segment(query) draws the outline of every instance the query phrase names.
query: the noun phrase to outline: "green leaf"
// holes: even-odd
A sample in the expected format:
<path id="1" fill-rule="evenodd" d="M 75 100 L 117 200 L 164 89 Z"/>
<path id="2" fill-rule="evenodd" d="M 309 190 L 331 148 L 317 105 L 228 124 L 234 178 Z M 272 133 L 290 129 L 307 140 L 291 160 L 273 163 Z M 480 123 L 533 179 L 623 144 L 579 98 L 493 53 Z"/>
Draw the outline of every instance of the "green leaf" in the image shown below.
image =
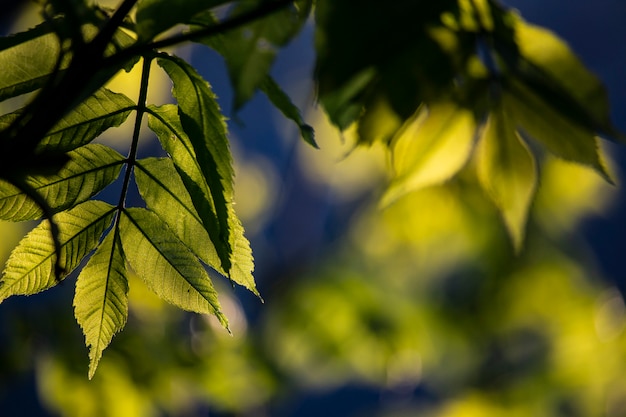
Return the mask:
<path id="1" fill-rule="evenodd" d="M 178 102 L 180 121 L 191 146 L 203 179 L 192 177 L 188 179 L 183 178 L 198 212 L 202 216 L 203 224 L 210 236 L 220 258 L 223 270 L 230 273 L 230 257 L 232 250 L 230 246 L 230 232 L 228 205 L 232 203 L 233 193 L 233 176 L 232 159 L 229 147 L 225 122 L 210 86 L 188 63 L 174 56 L 167 59 L 159 58 L 157 63 L 166 71 L 174 83 L 173 94 Z M 210 209 L 209 211 L 201 198 L 209 197 Z M 204 182 L 208 185 L 209 195 L 204 195 Z M 182 166 L 174 159 L 183 172 L 187 166 Z M 197 191 L 198 183 L 202 189 Z"/>
<path id="2" fill-rule="evenodd" d="M 60 51 L 58 37 L 54 31 L 67 26 L 68 22 L 61 18 L 56 18 L 51 21 L 45 22 L 29 30 L 0 39 L 0 66 L 3 70 L 0 74 L 0 101 L 37 90 L 45 85 L 56 66 Z M 124 31 L 118 30 L 113 37 L 112 44 L 108 45 L 105 52 L 105 56 L 110 56 L 121 48 L 125 48 L 136 41 Z M 95 14 L 83 17 L 91 21 L 82 27 L 86 40 L 91 40 L 98 32 L 103 21 Z M 67 54 L 62 60 L 58 68 L 61 72 L 56 75 L 61 75 L 70 62 L 71 54 Z M 132 59 L 127 63 L 123 63 L 124 69 L 129 70 L 136 60 Z M 111 69 L 105 69 L 108 77 L 112 76 Z M 119 69 L 113 68 L 114 73 Z"/>
<path id="3" fill-rule="evenodd" d="M 136 27 L 140 40 L 146 41 L 152 38 L 177 24 L 187 23 L 191 17 L 203 11 L 217 6 L 226 3 L 231 0 L 187 0 L 183 1 L 179 0 L 143 0 L 138 3 L 136 15 L 137 25 Z"/>
<path id="4" fill-rule="evenodd" d="M 179 237 L 188 244 L 200 259 L 224 275 L 258 295 L 252 274 L 254 266 L 249 241 L 245 238 L 243 228 L 234 211 L 232 203 L 228 204 L 228 220 L 230 229 L 231 269 L 229 273 L 222 268 L 221 263 L 213 254 L 214 246 L 207 240 L 200 249 L 190 244 L 185 237 L 187 233 L 193 235 L 201 233 L 189 218 L 182 222 L 177 210 L 171 210 L 167 195 L 160 195 L 159 188 L 147 182 L 160 182 L 168 187 L 162 187 L 166 193 L 175 190 L 175 196 L 181 202 L 170 204 L 182 204 L 186 206 L 183 212 L 194 213 L 201 225 L 207 218 L 199 215 L 201 208 L 209 205 L 208 201 L 210 194 L 209 187 L 204 178 L 189 139 L 183 132 L 174 104 L 160 107 L 150 107 L 148 115 L 149 126 L 158 136 L 166 151 L 171 155 L 177 171 L 186 191 L 178 191 L 181 185 L 177 183 L 175 172 L 170 175 L 162 175 L 161 172 L 168 172 L 164 162 L 153 163 L 148 167 L 142 161 L 135 173 L 139 187 L 148 206 L 156 211 L 173 230 L 178 232 Z M 187 201 L 187 194 L 193 203 L 193 207 Z M 155 168 L 157 164 L 163 165 L 160 170 Z"/>
<path id="5" fill-rule="evenodd" d="M 619 135 L 610 122 L 609 100 L 605 88 L 595 75 L 590 72 L 564 41 L 549 30 L 526 23 L 520 18 L 515 18 L 514 22 L 515 40 L 521 59 L 514 67 L 516 76 L 531 90 L 565 119 L 578 124 L 589 130 L 615 136 Z"/>
<path id="6" fill-rule="evenodd" d="M 44 221 L 30 232 L 26 236 L 13 251 L 6 264 L 0 284 L 0 302 L 12 295 L 31 295 L 55 286 L 58 282 L 54 272 L 54 267 L 56 256 L 50 230 L 49 222 Z M 79 265 L 83 258 L 98 245 L 101 236 L 110 225 L 116 208 L 104 202 L 92 200 L 81 204 L 71 210 L 60 213 L 54 217 L 60 228 L 59 238 L 61 245 L 61 264 L 64 268 L 64 277 Z"/>
<path id="7" fill-rule="evenodd" d="M 206 264 L 224 274 L 218 255 L 207 233 L 188 193 L 172 161 L 168 158 L 149 158 L 138 161 L 134 170 L 136 182 L 140 193 L 146 204 L 147 208 L 154 212 L 166 223 L 182 242 L 190 248 L 192 252 Z"/>
<path id="8" fill-rule="evenodd" d="M 425 187 L 442 183 L 448 180 L 453 176 L 465 165 L 471 154 L 475 133 L 476 125 L 472 112 L 451 101 L 443 101 L 424 106 L 410 119 L 404 125 L 393 140 L 392 147 L 392 162 L 396 177 L 383 197 L 382 204 L 386 205 L 407 193 Z"/>
<path id="9" fill-rule="evenodd" d="M 284 116 L 295 122 L 298 126 L 300 130 L 302 138 L 309 144 L 315 148 L 319 148 L 315 141 L 313 128 L 309 125 L 305 123 L 299 110 L 293 103 L 289 97 L 281 88 L 272 77 L 268 75 L 260 86 L 261 90 L 265 93 L 275 107 L 282 112 Z"/>
<path id="10" fill-rule="evenodd" d="M 121 125 L 136 107 L 135 103 L 123 94 L 113 92 L 104 88 L 99 90 L 84 101 L 57 123 L 40 143 L 37 151 L 50 150 L 61 152 L 67 152 L 90 142 L 109 128 Z"/>
<path id="11" fill-rule="evenodd" d="M 143 280 L 151 290 L 164 300 L 185 310 L 199 313 L 215 315 L 224 327 L 228 329 L 227 318 L 222 314 L 217 295 L 209 276 L 198 260 L 157 215 L 147 210 L 139 208 L 131 208 L 124 211 L 120 221 L 121 238 L 124 252 L 126 258 L 134 270 Z"/>
<path id="12" fill-rule="evenodd" d="M 528 213 L 537 188 L 537 176 L 535 159 L 528 147 L 516 131 L 510 115 L 506 114 L 502 107 L 497 107 L 489 116 L 482 134 L 477 151 L 477 171 L 480 184 L 501 212 L 517 253 L 521 250 Z"/>
<path id="13" fill-rule="evenodd" d="M 124 328 L 128 315 L 128 286 L 127 273 L 120 240 L 117 230 L 108 234 L 108 235 L 94 253 L 77 278 L 75 295 L 74 300 L 75 316 L 85 336 L 86 344 L 89 348 L 90 365 L 89 370 L 89 380 L 94 375 L 103 351 L 110 343 L 114 335 Z"/>
<path id="14" fill-rule="evenodd" d="M 41 175 L 25 177 L 25 182 L 29 185 L 45 199 L 53 212 L 63 211 L 85 201 L 94 196 L 117 178 L 125 158 L 109 147 L 99 144 L 89 144 L 69 153 L 69 161 L 56 175 Z M 43 214 L 41 208 L 26 195 L 17 188 L 6 181 L 0 180 L 0 219 L 15 221 L 20 221 L 40 218 Z"/>
<path id="15" fill-rule="evenodd" d="M 0 66 L 3 70 L 0 74 L 0 101 L 26 93 L 31 92 L 42 87 L 55 67 L 60 50 L 58 39 L 53 31 L 53 22 L 45 22 L 30 30 L 4 38 L 0 38 Z M 64 68 L 68 62 L 64 62 L 60 69 Z"/>
<path id="16" fill-rule="evenodd" d="M 552 153 L 560 158 L 592 167 L 610 183 L 614 183 L 601 157 L 597 138 L 592 131 L 563 116 L 560 112 L 548 104 L 540 97 L 513 80 L 509 80 L 505 85 L 506 89 L 503 98 L 505 111 L 513 117 L 515 125 L 543 144 Z"/>
<path id="17" fill-rule="evenodd" d="M 234 108 L 238 109 L 250 99 L 266 78 L 275 59 L 278 49 L 288 43 L 300 30 L 307 18 L 311 7 L 311 1 L 297 1 L 288 7 L 284 7 L 268 16 L 258 19 L 251 23 L 242 27 L 219 35 L 204 39 L 200 41 L 219 52 L 225 59 L 235 94 L 234 103 Z M 232 16 L 238 15 L 261 7 L 263 1 L 259 0 L 239 2 L 238 7 L 233 11 Z M 194 23 L 210 26 L 215 24 L 215 20 L 209 13 L 194 19 Z"/>

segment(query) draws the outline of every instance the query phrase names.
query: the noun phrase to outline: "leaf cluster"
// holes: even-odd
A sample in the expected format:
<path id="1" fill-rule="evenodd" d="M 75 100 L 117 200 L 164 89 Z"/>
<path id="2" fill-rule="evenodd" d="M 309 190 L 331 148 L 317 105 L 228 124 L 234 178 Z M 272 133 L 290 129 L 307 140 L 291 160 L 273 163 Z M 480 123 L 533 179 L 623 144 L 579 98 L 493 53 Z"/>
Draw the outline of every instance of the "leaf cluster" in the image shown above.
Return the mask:
<path id="1" fill-rule="evenodd" d="M 316 71 L 320 100 L 334 123 L 342 130 L 356 124 L 359 144 L 366 145 L 381 141 L 389 147 L 394 177 L 382 201 L 385 206 L 410 192 L 447 181 L 468 166 L 474 171 L 483 189 L 499 210 L 517 251 L 521 250 L 528 211 L 536 193 L 539 164 L 537 160 L 544 152 L 591 167 L 608 181 L 613 182 L 599 147 L 599 135 L 613 139 L 623 139 L 610 122 L 607 96 L 603 87 L 562 40 L 550 31 L 527 23 L 516 13 L 491 0 L 457 0 L 435 2 L 399 1 L 388 7 L 385 20 L 372 0 L 355 9 L 346 2 L 322 0 L 317 3 L 316 14 L 318 25 L 316 44 L 318 56 Z"/>
<path id="2" fill-rule="evenodd" d="M 225 328 L 229 328 L 213 285 L 215 271 L 258 295 L 252 273 L 254 265 L 250 245 L 234 209 L 233 170 L 225 119 L 209 84 L 187 61 L 162 51 L 165 47 L 192 39 L 212 46 L 226 57 L 240 106 L 261 88 L 283 113 L 301 127 L 307 141 L 314 144 L 311 128 L 305 125 L 297 108 L 268 74 L 277 49 L 295 36 L 309 13 L 311 3 L 284 1 L 187 1 L 174 8 L 165 0 L 125 1 L 114 12 L 79 0 L 55 0 L 43 5 L 44 21 L 35 28 L 0 39 L 0 61 L 6 70 L 0 78 L 0 101 L 32 93 L 30 101 L 23 107 L 0 116 L 0 220 L 22 221 L 46 218 L 27 235 L 12 252 L 0 281 L 0 301 L 14 295 L 30 295 L 56 286 L 88 258 L 77 277 L 74 301 L 75 314 L 90 349 L 89 377 L 93 376 L 104 349 L 124 326 L 128 317 L 128 277 L 133 271 L 161 298 L 187 311 L 215 315 Z M 104 145 L 92 142 L 106 130 L 120 125 L 134 113 L 134 130 L 127 157 Z M 120 70 L 130 71 L 136 65 L 143 67 L 138 103 L 104 86 Z M 153 61 L 170 77 L 175 104 L 153 104 L 146 101 Z M 143 117 L 168 156 L 141 159 L 136 156 Z M 99 200 L 96 195 L 119 178 L 121 183 L 116 204 Z M 134 181 L 144 202 L 138 207 L 127 207 L 128 191 Z M 231 2 L 224 18 L 216 18 L 212 9 Z M 182 32 L 166 34 L 173 26 L 184 24 Z M 265 52 L 256 52 L 260 43 L 268 44 Z"/>

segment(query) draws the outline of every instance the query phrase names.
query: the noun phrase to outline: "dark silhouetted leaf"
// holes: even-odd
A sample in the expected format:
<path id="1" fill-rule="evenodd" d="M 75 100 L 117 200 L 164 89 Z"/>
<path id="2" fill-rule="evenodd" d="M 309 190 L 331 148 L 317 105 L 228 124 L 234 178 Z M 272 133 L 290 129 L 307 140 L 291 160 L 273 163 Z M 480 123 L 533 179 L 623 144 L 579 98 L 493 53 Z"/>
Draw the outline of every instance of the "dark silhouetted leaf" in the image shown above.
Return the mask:
<path id="1" fill-rule="evenodd" d="M 299 110 L 293 103 L 287 94 L 285 93 L 271 76 L 267 76 L 260 86 L 261 90 L 265 93 L 275 107 L 282 112 L 284 116 L 290 119 L 296 123 L 300 130 L 302 138 L 309 144 L 315 148 L 319 148 L 314 137 L 314 131 L 312 127 L 305 123 Z"/>

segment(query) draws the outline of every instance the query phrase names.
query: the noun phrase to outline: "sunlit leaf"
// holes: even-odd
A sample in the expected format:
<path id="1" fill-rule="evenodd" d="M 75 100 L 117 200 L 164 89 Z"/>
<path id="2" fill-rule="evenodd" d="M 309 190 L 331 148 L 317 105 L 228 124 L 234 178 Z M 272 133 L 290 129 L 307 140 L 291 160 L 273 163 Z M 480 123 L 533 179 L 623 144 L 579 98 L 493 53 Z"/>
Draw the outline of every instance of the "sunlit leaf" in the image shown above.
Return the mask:
<path id="1" fill-rule="evenodd" d="M 516 74 L 533 93 L 538 96 L 553 108 L 563 118 L 571 122 L 577 123 L 589 130 L 611 135 L 616 134 L 610 120 L 609 102 L 606 90 L 600 81 L 585 66 L 564 41 L 549 30 L 526 23 L 521 18 L 514 19 L 515 39 L 519 52 L 523 59 L 515 68 Z"/>
<path id="2" fill-rule="evenodd" d="M 490 114 L 480 140 L 477 152 L 477 167 L 478 177 L 482 186 L 501 212 L 508 230 L 511 236 L 516 251 L 521 250 L 528 213 L 536 191 L 537 183 L 537 175 L 534 157 L 517 132 L 510 117 L 500 106 Z"/>
<path id="3" fill-rule="evenodd" d="M 140 39 L 144 40 L 148 40 L 177 24 L 183 23 L 187 23 L 191 17 L 203 11 L 228 2 L 228 0 L 197 0 L 183 1 L 161 0 L 143 0 L 138 3 L 136 15 L 137 25 L 137 29 Z"/>
<path id="4" fill-rule="evenodd" d="M 393 110 L 385 98 L 372 98 L 367 104 L 358 123 L 358 139 L 360 144 L 370 145 L 378 141 L 386 143 L 390 140 L 402 125 L 402 121 Z"/>
<path id="5" fill-rule="evenodd" d="M 90 365 L 89 370 L 89 379 L 93 377 L 104 349 L 108 346 L 112 339 L 113 335 L 122 330 L 127 320 L 128 312 L 128 287 L 127 274 L 120 241 L 117 232 L 112 230 L 97 249 L 83 269 L 77 279 L 74 301 L 75 316 L 84 333 L 86 344 L 89 348 Z"/>
<path id="6" fill-rule="evenodd" d="M 476 126 L 472 112 L 451 101 L 444 101 L 425 106 L 402 127 L 393 141 L 393 165 L 396 177 L 383 198 L 383 204 L 387 204 L 407 193 L 421 188 L 445 182 L 458 172 L 466 163 L 472 151 Z"/>
<path id="7" fill-rule="evenodd" d="M 311 7 L 311 0 L 300 0 L 269 15 L 253 22 L 241 28 L 208 38 L 201 41 L 219 52 L 225 59 L 235 94 L 234 103 L 235 110 L 239 108 L 252 97 L 254 93 L 266 79 L 279 48 L 287 44 L 299 31 L 306 20 Z M 240 3 L 232 14 L 236 15 L 241 14 L 262 6 L 263 1 L 255 0 Z M 208 14 L 194 20 L 194 23 L 201 24 L 208 26 L 215 24 L 214 18 Z"/>
<path id="8" fill-rule="evenodd" d="M 195 206 L 202 218 L 203 223 L 216 249 L 224 271 L 230 272 L 230 255 L 232 251 L 230 244 L 230 233 L 228 206 L 232 201 L 233 191 L 233 176 L 232 159 L 229 148 L 225 123 L 215 96 L 207 82 L 186 62 L 176 57 L 166 59 L 160 58 L 157 63 L 168 73 L 174 84 L 173 93 L 178 102 L 180 121 L 192 147 L 199 167 L 210 192 L 210 195 L 201 197 L 210 197 L 211 210 L 207 212 L 205 204 Z M 195 205 L 198 199 L 193 197 L 198 193 L 196 189 L 189 189 L 193 184 L 186 182 Z"/>
<path id="9" fill-rule="evenodd" d="M 54 273 L 54 267 L 56 256 L 48 222 L 44 221 L 27 235 L 14 250 L 6 264 L 0 284 L 0 302 L 11 295 L 32 295 L 54 286 L 59 282 Z M 64 277 L 78 266 L 83 258 L 98 245 L 102 233 L 109 227 L 116 208 L 104 202 L 92 200 L 81 204 L 71 210 L 57 214 L 54 218 L 60 226 L 59 239 L 61 243 L 61 264 L 64 269 Z"/>
<path id="10" fill-rule="evenodd" d="M 148 208 L 153 211 L 166 223 L 182 242 L 190 248 L 195 255 L 208 265 L 221 272 L 221 263 L 207 232 L 202 225 L 202 221 L 194 207 L 191 198 L 170 158 L 148 158 L 137 162 L 134 172 L 139 191 Z"/>
<path id="11" fill-rule="evenodd" d="M 164 300 L 185 310 L 200 313 L 215 315 L 223 326 L 228 328 L 227 320 L 223 314 L 209 275 L 189 249 L 180 241 L 163 221 L 155 214 L 147 210 L 138 208 L 131 208 L 124 211 L 120 221 L 121 239 L 125 256 L 136 273 L 141 277 L 151 290 Z"/>
<path id="12" fill-rule="evenodd" d="M 197 214 L 202 207 L 207 206 L 210 193 L 197 161 L 189 139 L 182 130 L 175 106 L 169 105 L 159 107 L 151 107 L 148 120 L 150 128 L 156 133 L 166 151 L 170 154 L 184 186 L 190 193 L 190 198 L 194 206 L 187 204 L 184 210 L 194 213 L 201 225 L 207 219 Z M 258 295 L 252 274 L 254 265 L 250 246 L 240 222 L 235 213 L 231 203 L 228 210 L 229 224 L 231 229 L 230 242 L 232 250 L 230 274 L 225 271 L 213 254 L 215 249 L 208 241 L 199 248 L 190 246 L 201 260 L 211 266 L 219 272 L 230 277 L 233 281 L 247 288 Z M 155 209 L 174 230 L 179 230 L 181 239 L 187 243 L 186 235 L 201 232 L 195 232 L 197 225 L 187 224 L 193 222 L 190 218 L 183 221 L 175 210 L 171 210 L 169 205 L 164 203 L 168 197 L 160 195 L 159 187 L 148 187 L 141 182 L 146 179 L 137 169 L 136 174 L 138 183 L 144 194 L 143 196 L 149 207 L 154 206 L 163 207 L 159 210 Z M 167 185 L 169 190 L 178 190 L 180 186 L 176 184 L 176 177 L 168 178 L 153 169 L 146 169 L 146 174 L 153 171 L 153 182 L 162 177 L 162 183 Z M 176 198 L 184 202 L 187 192 L 174 192 Z M 146 168 L 143 161 L 139 169 Z"/>
<path id="13" fill-rule="evenodd" d="M 87 200 L 95 195 L 117 178 L 125 158 L 111 148 L 98 144 L 89 144 L 69 153 L 70 160 L 57 174 L 49 176 L 40 175 L 26 177 L 25 182 L 41 195 L 46 201 L 53 212 L 65 210 Z M 43 215 L 42 209 L 32 200 L 17 188 L 6 181 L 0 180 L 0 219 L 19 221 L 37 219 Z"/>
<path id="14" fill-rule="evenodd" d="M 598 139 L 593 132 L 576 123 L 576 121 L 563 117 L 561 113 L 549 105 L 537 95 L 521 85 L 511 80 L 506 84 L 507 90 L 503 98 L 506 111 L 511 115 L 516 126 L 543 144 L 550 151 L 557 156 L 567 160 L 590 166 L 600 173 L 606 180 L 612 183 L 613 181 L 605 166 L 600 154 Z"/>
<path id="15" fill-rule="evenodd" d="M 275 107 L 282 112 L 284 116 L 290 119 L 296 123 L 300 130 L 302 138 L 313 147 L 318 148 L 316 141 L 315 143 L 314 131 L 312 127 L 305 123 L 299 110 L 293 103 L 287 94 L 285 93 L 271 76 L 267 76 L 260 86 L 261 90 L 265 93 Z"/>

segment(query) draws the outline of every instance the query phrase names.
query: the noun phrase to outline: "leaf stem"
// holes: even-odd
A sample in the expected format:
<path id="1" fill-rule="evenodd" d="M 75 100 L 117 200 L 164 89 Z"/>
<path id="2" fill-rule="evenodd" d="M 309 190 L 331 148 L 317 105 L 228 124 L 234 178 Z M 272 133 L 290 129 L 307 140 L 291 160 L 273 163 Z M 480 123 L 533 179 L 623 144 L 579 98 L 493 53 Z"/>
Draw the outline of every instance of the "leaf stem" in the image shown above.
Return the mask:
<path id="1" fill-rule="evenodd" d="M 127 165 L 120 198 L 118 205 L 118 210 L 122 210 L 124 207 L 130 181 L 132 169 L 136 160 L 137 151 L 141 127 L 141 123 L 143 116 L 146 111 L 146 105 L 151 62 L 152 62 L 152 56 L 144 56 L 143 60 L 142 75 L 139 95 L 136 112 L 136 116 L 133 134 L 130 150 L 126 162 Z"/>

